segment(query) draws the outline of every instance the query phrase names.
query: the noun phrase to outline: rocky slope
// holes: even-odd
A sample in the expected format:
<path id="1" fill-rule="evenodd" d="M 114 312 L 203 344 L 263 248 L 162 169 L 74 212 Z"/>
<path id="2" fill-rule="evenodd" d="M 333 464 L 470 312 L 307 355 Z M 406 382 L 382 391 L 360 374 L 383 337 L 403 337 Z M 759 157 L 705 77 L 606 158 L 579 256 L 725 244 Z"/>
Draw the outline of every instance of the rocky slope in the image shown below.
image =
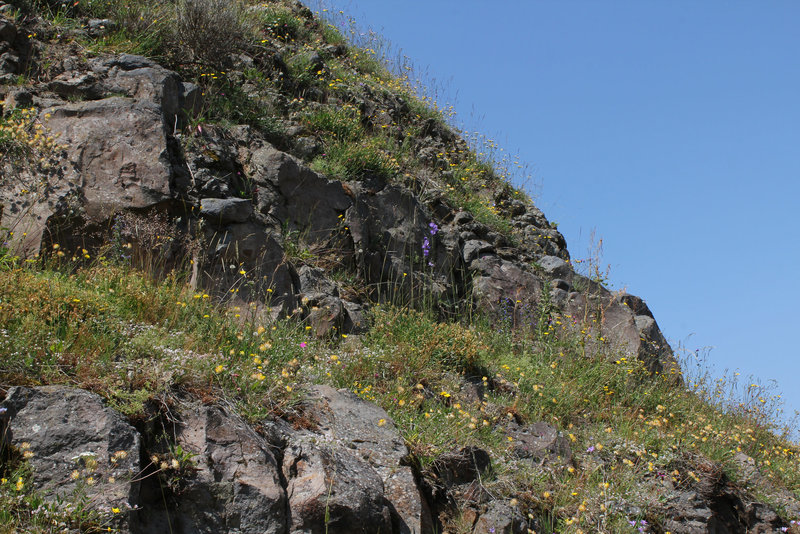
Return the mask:
<path id="1" fill-rule="evenodd" d="M 9 256 L 122 260 L 158 278 L 185 268 L 189 287 L 241 312 L 241 319 L 254 322 L 296 321 L 323 344 L 368 331 L 370 309 L 378 303 L 434 310 L 441 322 L 475 313 L 524 333 L 538 329 L 572 340 L 580 357 L 640 361 L 649 376 L 679 390 L 684 386 L 675 358 L 645 302 L 634 295 L 612 292 L 573 269 L 563 236 L 529 200 L 497 176 L 440 117 L 419 113 L 419 102 L 407 91 L 358 71 L 358 51 L 325 35 L 326 27 L 301 5 L 274 2 L 248 8 L 262 24 L 260 41 L 205 60 L 197 48 L 161 55 L 161 61 L 118 51 L 107 43 L 129 20 L 93 19 L 86 13 L 65 11 L 67 22 L 44 18 L 41 4 L 0 7 L 0 96 L 4 101 L 3 159 L 0 200 Z M 272 416 L 257 423 L 240 417 L 232 406 L 180 392 L 150 419 L 128 422 L 93 393 L 67 386 L 24 387 L 3 376 L 4 444 L 29 459 L 34 486 L 50 498 L 84 492 L 87 503 L 108 515 L 106 526 L 128 532 L 436 532 L 445 529 L 482 532 L 578 531 L 571 521 L 538 515 L 548 499 L 487 491 L 482 482 L 494 462 L 524 463 L 527 471 L 590 469 L 586 459 L 576 459 L 569 427 L 510 416 L 500 426 L 511 444 L 503 460 L 475 445 L 455 447 L 422 467 L 384 409 L 345 390 L 306 383 L 302 402 L 305 424 Z M 643 475 L 641 484 L 661 499 L 650 511 L 619 502 L 602 505 L 638 518 L 632 528 L 654 532 L 769 532 L 787 528 L 800 511 L 792 491 L 780 488 L 781 515 L 732 482 L 718 464 L 698 456 L 683 459 L 696 481 Z M 481 369 L 460 369 L 458 401 L 493 408 L 487 393 L 507 387 L 500 381 L 481 379 Z M 228 104 L 238 111 L 215 117 Z M 734 459 L 745 467 L 751 459 L 744 454 Z"/>

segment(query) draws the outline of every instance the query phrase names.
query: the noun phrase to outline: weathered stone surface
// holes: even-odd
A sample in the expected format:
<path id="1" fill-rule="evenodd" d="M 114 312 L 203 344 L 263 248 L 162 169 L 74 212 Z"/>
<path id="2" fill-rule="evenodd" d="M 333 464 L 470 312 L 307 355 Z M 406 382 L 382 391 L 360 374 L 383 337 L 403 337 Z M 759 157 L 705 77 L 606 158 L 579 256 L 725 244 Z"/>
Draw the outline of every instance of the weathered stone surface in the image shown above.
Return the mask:
<path id="1" fill-rule="evenodd" d="M 460 257 L 461 253 L 457 238 L 443 228 L 436 230 L 431 227 L 432 220 L 425 207 L 410 191 L 399 187 L 377 183 L 371 186 L 349 183 L 348 187 L 354 194 L 357 203 L 347 213 L 347 222 L 356 252 L 355 259 L 367 282 L 389 288 L 397 298 L 410 298 L 413 284 L 424 285 L 428 294 L 437 296 L 449 290 L 453 279 L 459 270 L 463 271 Z"/>
<path id="2" fill-rule="evenodd" d="M 473 291 L 476 298 L 489 310 L 502 311 L 510 306 L 512 313 L 521 314 L 521 307 L 516 306 L 518 300 L 534 307 L 539 301 L 542 289 L 542 280 L 531 272 L 516 263 L 493 256 L 484 256 L 472 262 L 470 268 L 476 276 L 473 282 Z M 514 324 L 521 324 L 523 317 L 517 317 Z"/>
<path id="3" fill-rule="evenodd" d="M 360 399 L 349 391 L 337 390 L 327 386 L 316 386 L 311 391 L 310 415 L 320 424 L 316 432 L 319 446 L 344 453 L 349 452 L 358 462 L 344 465 L 362 465 L 362 470 L 373 469 L 383 484 L 383 497 L 388 504 L 392 525 L 391 531 L 400 534 L 409 534 L 430 532 L 432 522 L 427 506 L 418 488 L 411 468 L 403 465 L 408 451 L 391 420 L 384 410 L 373 404 Z M 378 528 L 370 529 L 366 532 L 377 532 Z M 304 443 L 310 443 L 307 436 Z"/>
<path id="4" fill-rule="evenodd" d="M 85 198 L 85 210 L 90 217 L 105 218 L 116 210 L 128 208 L 147 208 L 169 199 L 171 170 L 167 151 L 166 132 L 159 108 L 153 104 L 120 97 L 114 97 L 103 100 L 68 104 L 46 110 L 45 114 L 51 117 L 43 122 L 58 136 L 58 142 L 69 146 L 67 156 L 69 163 L 65 178 L 79 184 Z"/>
<path id="5" fill-rule="evenodd" d="M 324 270 L 306 265 L 302 265 L 298 270 L 299 289 L 301 293 L 311 294 L 312 293 L 320 293 L 333 296 L 339 296 L 339 291 L 337 286 L 327 278 Z"/>
<path id="6" fill-rule="evenodd" d="M 87 23 L 87 29 L 90 36 L 95 37 L 99 37 L 118 29 L 118 25 L 111 19 L 90 19 Z"/>
<path id="7" fill-rule="evenodd" d="M 0 41 L 8 43 L 13 43 L 16 37 L 17 33 L 17 29 L 13 22 L 9 20 L 4 19 L 0 19 Z"/>
<path id="8" fill-rule="evenodd" d="M 483 240 L 471 239 L 464 242 L 463 249 L 463 260 L 468 264 L 479 257 L 481 254 L 493 252 L 495 248 L 489 243 Z"/>
<path id="9" fill-rule="evenodd" d="M 366 331 L 368 324 L 364 307 L 360 304 L 344 300 L 342 302 L 345 309 L 345 318 L 343 326 L 343 331 L 346 333 L 362 333 Z"/>
<path id="10" fill-rule="evenodd" d="M 337 297 L 322 293 L 311 293 L 309 294 L 304 294 L 301 301 L 307 311 L 307 315 L 306 319 L 309 324 L 314 335 L 318 337 L 323 337 L 329 335 L 343 327 L 345 316 L 345 309 L 341 300 Z"/>
<path id="11" fill-rule="evenodd" d="M 569 264 L 561 258 L 554 256 L 543 256 L 538 261 L 539 266 L 541 266 L 544 271 L 553 276 L 560 277 L 567 277 L 571 269 Z"/>
<path id="12" fill-rule="evenodd" d="M 521 513 L 517 508 L 513 508 L 502 502 L 496 501 L 492 501 L 488 506 L 486 511 L 478 517 L 473 529 L 473 534 L 524 534 L 528 532 L 528 525 Z"/>
<path id="13" fill-rule="evenodd" d="M 139 103 L 121 97 L 103 100 L 68 104 L 48 109 L 41 113 L 42 121 L 65 150 L 58 167 L 35 173 L 25 169 L 7 169 L 13 176 L 1 184 L 0 197 L 3 205 L 2 225 L 16 231 L 10 247 L 23 255 L 38 254 L 44 232 L 56 243 L 64 220 L 82 218 L 96 222 L 105 222 L 118 210 L 148 208 L 169 200 L 171 172 L 163 123 L 158 108 L 148 103 Z"/>
<path id="14" fill-rule="evenodd" d="M 94 72 L 104 77 L 102 83 L 104 94 L 124 94 L 129 97 L 137 100 L 151 102 L 159 107 L 165 122 L 170 131 L 174 128 L 176 117 L 181 111 L 184 106 L 183 98 L 184 90 L 179 76 L 175 73 L 142 56 L 126 54 L 105 58 L 101 58 L 93 61 L 90 66 Z"/>
<path id="15" fill-rule="evenodd" d="M 175 438 L 177 445 L 194 455 L 192 461 L 194 468 L 183 476 L 181 493 L 172 496 L 175 504 L 165 511 L 163 504 L 164 497 L 156 486 L 146 500 L 147 507 L 138 513 L 134 531 L 143 534 L 153 532 L 172 532 L 176 534 L 234 532 L 245 534 L 284 534 L 288 525 L 286 494 L 281 484 L 280 468 L 269 443 L 236 417 L 220 407 L 196 406 L 181 411 Z"/>
<path id="16" fill-rule="evenodd" d="M 477 447 L 466 447 L 458 451 L 444 454 L 438 457 L 431 468 L 431 474 L 438 482 L 447 487 L 469 483 L 479 479 L 482 474 L 488 469 L 491 463 L 491 458 L 487 452 Z"/>
<path id="17" fill-rule="evenodd" d="M 520 458 L 529 458 L 539 463 L 552 462 L 563 464 L 569 464 L 573 458 L 569 442 L 555 427 L 543 422 L 539 422 L 522 426 L 515 424 L 508 426 L 507 435 L 513 439 L 511 447 L 512 454 Z"/>
<path id="18" fill-rule="evenodd" d="M 216 224 L 223 225 L 233 223 L 241 223 L 247 221 L 253 212 L 252 202 L 248 199 L 226 198 L 205 198 L 201 200 L 201 216 Z"/>
<path id="19" fill-rule="evenodd" d="M 283 472 L 288 482 L 287 491 L 291 513 L 290 531 L 314 534 L 334 533 L 345 534 L 353 533 L 392 532 L 392 515 L 390 506 L 384 496 L 384 486 L 381 477 L 368 463 L 337 444 L 329 444 L 315 440 L 313 436 L 296 436 L 284 452 Z"/>
<path id="20" fill-rule="evenodd" d="M 344 189 L 341 182 L 329 180 L 306 167 L 295 158 L 268 145 L 253 152 L 250 162 L 254 179 L 260 188 L 272 188 L 278 195 L 259 194 L 258 210 L 265 214 L 269 214 L 288 226 L 289 230 L 299 232 L 305 241 L 312 243 L 327 240 L 338 231 L 344 212 L 353 204 Z"/>
<path id="21" fill-rule="evenodd" d="M 701 457 L 692 457 L 691 461 L 699 478 L 682 482 L 676 485 L 667 483 L 668 490 L 662 512 L 666 519 L 663 525 L 663 529 L 680 534 L 697 534 L 710 532 L 729 533 L 769 533 L 788 530 L 788 527 L 772 509 L 754 500 L 740 487 L 732 483 L 719 466 Z M 738 460 L 746 461 L 746 457 L 739 457 Z"/>
<path id="22" fill-rule="evenodd" d="M 13 109 L 20 108 L 29 108 L 33 103 L 33 97 L 29 90 L 23 88 L 19 88 L 9 92 L 5 97 L 3 108 L 3 113 L 10 113 Z"/>
<path id="23" fill-rule="evenodd" d="M 241 300 L 256 300 L 285 311 L 295 308 L 295 291 L 290 270 L 284 259 L 284 252 L 278 241 L 267 228 L 254 222 L 227 225 L 223 230 L 207 229 L 207 239 L 208 247 L 202 275 L 202 286 L 217 292 L 221 296 L 231 296 Z"/>
<path id="24" fill-rule="evenodd" d="M 138 505 L 139 484 L 136 478 L 140 473 L 140 439 L 137 431 L 103 403 L 100 397 L 87 391 L 59 386 L 46 386 L 34 388 L 11 387 L 3 404 L 8 416 L 11 444 L 25 452 L 33 471 L 33 480 L 36 487 L 50 497 L 58 496 L 68 498 L 85 493 L 91 507 L 108 512 L 114 507 L 126 511 Z"/>

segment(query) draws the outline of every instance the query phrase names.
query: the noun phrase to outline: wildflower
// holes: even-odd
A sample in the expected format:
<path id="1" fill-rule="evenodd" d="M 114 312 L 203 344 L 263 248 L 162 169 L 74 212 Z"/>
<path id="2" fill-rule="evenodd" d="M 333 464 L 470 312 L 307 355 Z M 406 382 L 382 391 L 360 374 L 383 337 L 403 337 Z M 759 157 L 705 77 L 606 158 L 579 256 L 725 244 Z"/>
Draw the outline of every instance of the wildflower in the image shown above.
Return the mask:
<path id="1" fill-rule="evenodd" d="M 595 451 L 595 447 L 593 446 L 589 446 L 586 451 L 587 453 L 591 453 Z"/>
<path id="2" fill-rule="evenodd" d="M 429 223 L 430 233 L 431 235 L 435 235 L 438 233 L 439 229 L 438 225 L 434 222 L 430 222 L 432 223 Z"/>
<path id="3" fill-rule="evenodd" d="M 306 342 L 302 342 L 298 345 L 302 348 L 306 348 L 307 347 L 307 343 Z"/>

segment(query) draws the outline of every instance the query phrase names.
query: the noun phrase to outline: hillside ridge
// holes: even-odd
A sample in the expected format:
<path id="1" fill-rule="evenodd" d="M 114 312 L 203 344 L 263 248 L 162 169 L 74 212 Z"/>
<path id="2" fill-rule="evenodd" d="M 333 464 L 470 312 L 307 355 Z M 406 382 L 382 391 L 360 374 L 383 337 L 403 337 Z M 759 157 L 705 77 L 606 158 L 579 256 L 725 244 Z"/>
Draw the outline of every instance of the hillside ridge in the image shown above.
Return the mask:
<path id="1" fill-rule="evenodd" d="M 47 531 L 43 524 L 55 516 L 65 531 L 298 532 L 789 532 L 798 517 L 796 448 L 773 433 L 766 402 L 729 406 L 688 383 L 645 301 L 574 271 L 564 238 L 526 195 L 508 182 L 501 166 L 479 154 L 403 80 L 391 75 L 372 52 L 351 46 L 338 30 L 298 3 L 183 0 L 160 8 L 149 3 L 31 1 L 0 5 L 0 149 L 3 153 L 0 224 L 8 233 L 2 256 L 4 357 L 0 361 L 0 427 L 5 461 L 0 500 L 29 491 L 6 518 L 13 528 Z M 53 496 L 82 499 L 82 506 L 33 507 Z M 44 477 L 44 465 L 59 466 Z"/>

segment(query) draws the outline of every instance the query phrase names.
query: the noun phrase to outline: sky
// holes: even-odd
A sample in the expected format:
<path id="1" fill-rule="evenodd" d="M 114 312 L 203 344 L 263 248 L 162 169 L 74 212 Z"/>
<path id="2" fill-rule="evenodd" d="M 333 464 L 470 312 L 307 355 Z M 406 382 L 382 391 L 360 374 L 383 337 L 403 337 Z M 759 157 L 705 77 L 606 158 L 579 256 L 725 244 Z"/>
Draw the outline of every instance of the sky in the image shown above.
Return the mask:
<path id="1" fill-rule="evenodd" d="M 531 177 L 526 188 L 549 219 L 558 223 L 573 259 L 588 259 L 602 238 L 602 271 L 609 270 L 610 287 L 643 296 L 673 349 L 698 355 L 716 376 L 739 371 L 743 384 L 776 382 L 774 393 L 783 395 L 787 415 L 800 409 L 798 326 L 800 243 L 800 31 L 800 2 L 792 0 L 766 2 L 726 0 L 643 2 L 639 0 L 502 0 L 326 0 L 330 14 L 341 10 L 355 18 L 361 28 L 375 30 L 392 45 L 394 57 L 405 56 L 424 74 L 442 104 L 454 104 L 461 128 L 486 134 L 526 164 Z"/>

